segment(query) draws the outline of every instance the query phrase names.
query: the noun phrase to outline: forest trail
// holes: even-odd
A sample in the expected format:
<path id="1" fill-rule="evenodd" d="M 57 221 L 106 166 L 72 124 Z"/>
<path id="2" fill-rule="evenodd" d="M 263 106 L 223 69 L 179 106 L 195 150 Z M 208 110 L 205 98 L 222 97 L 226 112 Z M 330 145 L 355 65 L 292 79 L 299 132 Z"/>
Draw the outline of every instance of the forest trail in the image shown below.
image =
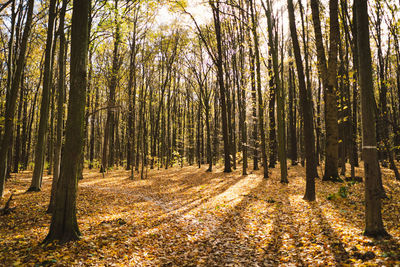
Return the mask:
<path id="1" fill-rule="evenodd" d="M 362 236 L 363 224 L 363 184 L 328 183 L 317 180 L 317 203 L 308 203 L 302 199 L 305 185 L 303 167 L 297 166 L 289 168 L 289 185 L 282 185 L 279 181 L 279 168 L 271 170 L 270 180 L 263 180 L 261 170 L 242 177 L 240 169 L 228 174 L 218 168 L 212 173 L 205 172 L 206 168 L 185 167 L 149 171 L 147 180 L 129 180 L 130 171 L 118 170 L 107 173 L 104 178 L 97 172 L 85 170 L 83 180 L 79 182 L 79 194 L 77 204 L 78 221 L 82 236 L 81 241 L 60 246 L 52 244 L 46 247 L 40 244 L 48 232 L 50 217 L 46 213 L 51 183 L 50 177 L 44 177 L 43 190 L 38 193 L 26 193 L 32 173 L 26 172 L 13 176 L 7 186 L 7 195 L 2 201 L 2 206 L 9 193 L 14 190 L 16 211 L 10 215 L 0 217 L 0 265 L 68 265 L 190 266 L 248 266 L 305 265 L 382 264 L 391 265 L 400 264 L 400 236 L 399 223 L 400 183 L 393 179 L 389 170 L 384 170 L 384 182 L 390 199 L 384 201 L 384 219 L 388 232 L 394 237 L 390 240 L 376 241 Z"/>

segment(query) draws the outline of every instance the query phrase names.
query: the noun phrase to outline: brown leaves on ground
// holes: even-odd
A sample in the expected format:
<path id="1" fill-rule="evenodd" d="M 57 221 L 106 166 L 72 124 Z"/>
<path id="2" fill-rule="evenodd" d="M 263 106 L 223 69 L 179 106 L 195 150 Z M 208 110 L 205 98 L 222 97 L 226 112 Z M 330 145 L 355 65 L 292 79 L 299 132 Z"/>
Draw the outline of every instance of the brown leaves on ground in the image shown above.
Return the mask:
<path id="1" fill-rule="evenodd" d="M 384 181 L 389 199 L 384 201 L 384 217 L 386 228 L 393 238 L 389 240 L 374 240 L 363 236 L 363 184 L 329 183 L 317 181 L 317 202 L 309 203 L 302 199 L 305 187 L 304 168 L 296 166 L 289 169 L 290 185 L 282 185 L 279 181 L 279 169 L 273 169 L 268 181 L 263 179 L 260 171 L 242 177 L 239 169 L 227 175 L 220 168 L 211 173 L 206 173 L 204 168 L 189 167 L 150 171 L 147 180 L 128 180 L 129 172 L 120 170 L 108 173 L 105 178 L 93 171 L 85 171 L 83 180 L 79 182 L 78 221 L 83 236 L 80 241 L 61 245 L 53 244 L 45 246 L 40 244 L 48 232 L 50 216 L 45 213 L 48 204 L 51 179 L 45 176 L 42 193 L 26 193 L 31 177 L 28 172 L 16 175 L 7 183 L 8 195 L 13 191 L 15 198 L 11 204 L 17 208 L 11 214 L 0 217 L 0 265 L 31 265 L 41 266 L 58 265 L 68 266 L 75 265 L 186 266 L 229 266 L 322 265 L 400 265 L 400 233 L 399 216 L 400 183 L 391 178 L 391 170 L 384 170 Z M 2 207 L 7 199 L 7 194 L 2 201 Z"/>

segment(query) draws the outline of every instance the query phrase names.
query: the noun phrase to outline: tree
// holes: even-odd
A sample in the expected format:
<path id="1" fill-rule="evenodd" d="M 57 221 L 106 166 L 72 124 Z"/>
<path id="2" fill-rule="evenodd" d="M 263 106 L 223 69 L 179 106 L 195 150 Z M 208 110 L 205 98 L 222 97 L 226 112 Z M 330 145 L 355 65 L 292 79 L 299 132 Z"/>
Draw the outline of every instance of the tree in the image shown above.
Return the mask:
<path id="1" fill-rule="evenodd" d="M 261 70 L 259 42 L 258 38 L 257 27 L 257 21 L 255 11 L 255 7 L 252 0 L 250 0 L 251 19 L 252 23 L 252 29 L 254 44 L 255 56 L 256 68 L 257 86 L 258 108 L 259 133 L 261 137 L 261 148 L 262 160 L 264 172 L 264 178 L 268 178 L 268 168 L 266 148 L 266 141 L 264 127 L 264 105 L 262 96 L 261 83 Z"/>
<path id="2" fill-rule="evenodd" d="M 53 212 L 55 204 L 55 198 L 58 180 L 60 172 L 61 155 L 62 147 L 62 143 L 63 135 L 62 137 L 64 114 L 65 76 L 65 65 L 66 50 L 67 48 L 65 35 L 64 28 L 65 15 L 67 6 L 67 0 L 63 0 L 60 16 L 59 30 L 60 42 L 59 48 L 58 69 L 59 74 L 58 77 L 58 84 L 57 107 L 57 113 L 56 136 L 56 140 L 54 154 L 54 167 L 50 201 L 48 209 L 48 212 Z"/>
<path id="3" fill-rule="evenodd" d="M 16 64 L 16 67 L 9 93 L 8 94 L 6 105 L 4 134 L 2 136 L 0 152 L 0 197 L 3 197 L 5 182 L 6 175 L 7 171 L 7 157 L 9 146 L 13 136 L 13 126 L 16 104 L 25 62 L 27 47 L 28 40 L 30 35 L 33 13 L 34 4 L 34 0 L 29 0 L 27 4 L 27 8 L 28 8 L 23 36 L 21 42 L 19 53 Z"/>
<path id="4" fill-rule="evenodd" d="M 89 29 L 88 25 L 90 0 L 73 0 L 73 6 L 71 40 L 70 79 L 70 88 L 68 108 L 68 114 L 66 126 L 65 148 L 61 164 L 61 171 L 57 187 L 55 208 L 51 220 L 50 230 L 44 242 L 50 242 L 57 240 L 64 242 L 76 240 L 79 238 L 80 234 L 77 222 L 76 213 L 77 180 L 79 167 L 84 139 L 84 123 L 87 80 L 88 34 Z"/>
<path id="5" fill-rule="evenodd" d="M 357 16 L 357 38 L 359 61 L 359 73 L 361 93 L 362 125 L 363 158 L 364 162 L 365 184 L 365 228 L 364 235 L 374 237 L 383 237 L 388 236 L 383 224 L 381 210 L 381 195 L 379 183 L 379 178 L 380 172 L 379 168 L 376 135 L 376 121 L 377 115 L 375 111 L 372 107 L 375 101 L 372 74 L 372 68 L 368 16 L 367 1 L 363 0 L 355 0 Z"/>
<path id="6" fill-rule="evenodd" d="M 227 121 L 226 93 L 225 83 L 224 82 L 223 59 L 222 34 L 221 35 L 220 6 L 219 0 L 216 3 L 209 1 L 211 7 L 212 7 L 217 45 L 217 56 L 215 60 L 216 65 L 217 69 L 218 82 L 219 86 L 221 106 L 222 125 L 224 148 L 224 162 L 225 166 L 224 171 L 228 173 L 232 171 L 231 169 L 230 154 L 229 135 Z"/>
<path id="7" fill-rule="evenodd" d="M 268 37 L 270 45 L 274 75 L 275 84 L 276 88 L 277 113 L 278 127 L 278 155 L 280 164 L 281 176 L 281 183 L 288 183 L 287 174 L 287 168 L 286 145 L 285 123 L 284 98 L 284 94 L 279 73 L 278 49 L 277 39 L 273 32 L 272 10 L 270 0 L 267 0 L 267 7 L 263 6 L 266 13 L 268 25 Z"/>
<path id="8" fill-rule="evenodd" d="M 330 23 L 329 56 L 327 66 L 320 19 L 319 4 L 319 0 L 311 0 L 312 17 L 314 28 L 318 62 L 318 68 L 324 89 L 325 97 L 325 124 L 326 128 L 325 159 L 325 172 L 323 178 L 324 181 L 335 181 L 339 180 L 338 171 L 338 114 L 336 90 L 337 84 L 337 56 L 340 37 L 338 17 L 338 0 L 329 0 Z"/>
<path id="9" fill-rule="evenodd" d="M 119 48 L 121 40 L 120 26 L 118 10 L 118 0 L 115 0 L 115 5 L 113 10 L 115 14 L 115 22 L 114 45 L 113 50 L 112 65 L 110 77 L 109 91 L 108 106 L 111 107 L 115 106 L 115 101 L 119 70 L 120 66 L 119 53 Z M 100 172 L 105 173 L 108 167 L 113 167 L 115 161 L 114 157 L 115 141 L 114 142 L 115 134 L 115 111 L 110 108 L 107 111 L 107 119 L 104 132 L 105 130 L 103 145 L 102 165 L 101 166 Z"/>
<path id="10" fill-rule="evenodd" d="M 45 138 L 47 133 L 50 101 L 50 91 L 52 75 L 52 69 L 51 71 L 52 61 L 51 63 L 52 58 L 53 40 L 53 34 L 56 15 L 55 8 L 56 10 L 56 0 L 51 0 L 49 8 L 49 15 L 47 33 L 46 46 L 44 64 L 44 69 L 43 86 L 41 106 L 40 113 L 40 118 L 39 127 L 36 146 L 35 151 L 35 165 L 33 173 L 31 185 L 28 191 L 40 191 L 42 182 L 42 178 L 44 165 L 45 151 L 46 144 L 45 143 Z"/>
<path id="11" fill-rule="evenodd" d="M 293 4 L 293 0 L 288 0 L 288 7 L 290 30 L 294 53 L 299 83 L 300 97 L 302 114 L 304 125 L 303 129 L 304 133 L 303 135 L 305 144 L 306 160 L 306 192 L 304 198 L 311 201 L 315 200 L 315 174 L 317 171 L 315 151 L 314 126 L 313 122 L 311 100 L 309 96 L 312 95 L 307 90 L 305 79 L 303 64 L 299 43 L 297 35 Z"/>

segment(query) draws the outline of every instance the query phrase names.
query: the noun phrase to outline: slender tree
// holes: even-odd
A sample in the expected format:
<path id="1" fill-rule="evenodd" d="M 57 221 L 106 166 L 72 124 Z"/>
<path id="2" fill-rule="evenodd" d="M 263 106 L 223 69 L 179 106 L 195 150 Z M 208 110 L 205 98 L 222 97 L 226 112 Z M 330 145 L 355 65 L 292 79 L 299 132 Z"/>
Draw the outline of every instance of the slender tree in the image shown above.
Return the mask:
<path id="1" fill-rule="evenodd" d="M 317 164 L 316 165 L 314 130 L 314 126 L 312 116 L 312 108 L 310 96 L 311 95 L 307 90 L 305 79 L 303 63 L 296 28 L 294 12 L 293 0 L 288 0 L 288 7 L 290 30 L 294 53 L 298 77 L 299 83 L 300 98 L 301 108 L 304 125 L 303 129 L 304 133 L 303 135 L 304 139 L 306 156 L 306 191 L 304 199 L 311 201 L 315 200 L 315 176 Z"/>
<path id="2" fill-rule="evenodd" d="M 224 148 L 224 165 L 225 163 L 224 172 L 228 173 L 232 171 L 231 166 L 230 151 L 229 138 L 229 134 L 227 122 L 227 115 L 226 94 L 226 90 L 224 81 L 223 60 L 222 36 L 221 29 L 221 24 L 220 15 L 221 13 L 219 0 L 217 2 L 209 1 L 212 8 L 214 21 L 216 39 L 217 41 L 217 54 L 216 63 L 219 88 L 220 94 L 222 125 L 223 136 Z"/>
<path id="3" fill-rule="evenodd" d="M 329 0 L 330 27 L 329 52 L 328 65 L 327 65 L 320 18 L 319 4 L 319 0 L 311 0 L 312 17 L 314 26 L 315 38 L 317 51 L 318 67 L 323 85 L 325 96 L 325 124 L 326 128 L 325 149 L 325 172 L 323 178 L 324 181 L 335 181 L 339 180 L 338 169 L 338 117 L 337 98 L 336 94 L 337 90 L 337 61 L 338 47 L 340 40 L 340 35 L 338 17 L 338 0 Z"/>
<path id="4" fill-rule="evenodd" d="M 258 107 L 258 112 L 259 132 L 259 136 L 261 136 L 261 147 L 262 161 L 264 172 L 264 178 L 268 178 L 268 165 L 267 161 L 266 142 L 264 127 L 264 104 L 262 96 L 261 83 L 261 64 L 259 44 L 259 40 L 257 30 L 257 21 L 255 11 L 255 7 L 252 0 L 250 0 L 250 5 L 252 25 L 252 29 L 254 44 L 255 55 L 256 69 L 256 75 L 257 81 L 256 85 L 257 89 Z"/>
<path id="5" fill-rule="evenodd" d="M 47 132 L 49 116 L 50 96 L 51 82 L 52 51 L 53 47 L 54 27 L 56 15 L 56 0 L 50 0 L 46 45 L 44 63 L 44 68 L 43 85 L 41 105 L 40 114 L 40 119 L 38 132 L 37 141 L 35 149 L 35 165 L 33 173 L 32 180 L 30 187 L 27 191 L 40 191 L 42 182 L 43 169 L 44 167 L 45 151 L 46 144 L 45 140 Z"/>
<path id="6" fill-rule="evenodd" d="M 279 73 L 278 50 L 277 37 L 273 32 L 272 9 L 271 5 L 270 0 L 267 0 L 267 6 L 266 8 L 263 2 L 263 6 L 267 16 L 268 30 L 268 36 L 272 57 L 275 84 L 276 88 L 277 113 L 278 127 L 278 156 L 280 164 L 281 176 L 281 183 L 288 183 L 287 174 L 287 168 L 286 145 L 286 139 L 284 102 L 284 92 L 281 81 Z"/>
<path id="7" fill-rule="evenodd" d="M 24 30 L 20 46 L 19 54 L 16 63 L 16 67 L 7 99 L 6 104 L 4 132 L 2 136 L 0 151 L 0 197 L 3 197 L 4 191 L 5 181 L 7 170 L 7 160 L 9 145 L 12 139 L 13 135 L 13 129 L 15 110 L 23 72 L 23 67 L 24 69 L 28 41 L 30 34 L 32 22 L 34 4 L 34 0 L 29 0 L 27 3 L 27 8 L 28 8 Z"/>
<path id="8" fill-rule="evenodd" d="M 64 114 L 64 102 L 65 80 L 65 62 L 66 50 L 67 48 L 65 35 L 64 28 L 65 15 L 67 6 L 67 0 L 63 0 L 62 6 L 60 14 L 60 21 L 59 26 L 58 33 L 60 37 L 59 44 L 58 71 L 57 110 L 56 136 L 56 140 L 54 154 L 54 167 L 50 201 L 49 206 L 47 211 L 50 213 L 54 210 L 55 203 L 55 199 L 57 184 L 60 172 L 61 155 L 62 147 L 62 137 Z"/>

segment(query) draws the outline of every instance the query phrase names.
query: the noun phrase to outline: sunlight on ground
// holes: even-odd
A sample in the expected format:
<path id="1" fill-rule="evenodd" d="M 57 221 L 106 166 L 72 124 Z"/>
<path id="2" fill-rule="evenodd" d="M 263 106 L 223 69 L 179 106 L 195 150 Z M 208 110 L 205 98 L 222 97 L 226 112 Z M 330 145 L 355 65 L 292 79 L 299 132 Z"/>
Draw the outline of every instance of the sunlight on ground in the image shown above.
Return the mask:
<path id="1" fill-rule="evenodd" d="M 96 171 L 84 171 L 84 180 L 79 182 L 79 195 L 77 203 L 78 223 L 83 236 L 81 240 L 66 246 L 52 245 L 46 248 L 40 245 L 48 231 L 50 217 L 46 212 L 52 179 L 44 179 L 43 190 L 38 193 L 24 193 L 30 183 L 31 173 L 27 172 L 14 176 L 7 184 L 7 196 L 11 190 L 18 192 L 13 203 L 17 212 L 0 219 L 0 262 L 9 265 L 32 265 L 52 262 L 61 265 L 102 265 L 106 264 L 148 266 L 170 265 L 175 266 L 189 265 L 206 266 L 243 266 L 270 265 L 274 266 L 303 265 L 385 265 L 392 266 L 400 263 L 398 214 L 400 190 L 399 183 L 391 178 L 389 173 L 384 172 L 384 179 L 391 199 L 384 202 L 384 217 L 387 228 L 394 238 L 389 241 L 376 241 L 362 236 L 363 224 L 363 184 L 348 186 L 349 197 L 327 200 L 328 195 L 337 193 L 344 184 L 324 183 L 317 179 L 317 203 L 308 203 L 302 199 L 305 185 L 303 168 L 296 166 L 289 169 L 290 185 L 282 185 L 279 181 L 279 169 L 271 169 L 270 179 L 263 179 L 261 171 L 254 172 L 247 176 L 242 176 L 240 169 L 229 174 L 223 173 L 221 168 L 216 168 L 213 173 L 206 173 L 204 168 L 187 167 L 164 170 L 150 170 L 147 180 L 129 180 L 130 171 L 120 170 L 106 173 L 104 177 Z M 373 253 L 373 258 L 362 258 L 367 253 Z"/>

